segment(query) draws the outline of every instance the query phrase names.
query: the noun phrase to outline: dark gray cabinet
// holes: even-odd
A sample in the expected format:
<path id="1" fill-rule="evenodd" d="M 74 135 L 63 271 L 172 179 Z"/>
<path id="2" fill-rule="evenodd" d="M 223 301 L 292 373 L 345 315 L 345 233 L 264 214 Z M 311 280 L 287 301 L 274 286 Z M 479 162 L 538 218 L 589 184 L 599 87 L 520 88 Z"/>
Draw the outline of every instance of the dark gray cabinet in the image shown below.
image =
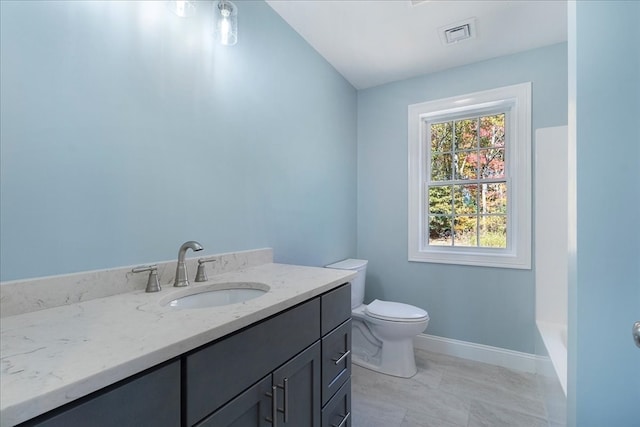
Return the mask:
<path id="1" fill-rule="evenodd" d="M 167 365 L 152 369 L 134 377 L 123 381 L 82 399 L 24 423 L 20 426 L 59 427 L 89 426 L 96 427 L 137 427 L 142 426 L 175 427 L 180 425 L 181 411 L 180 376 L 180 361 L 175 361 Z"/>
<path id="2" fill-rule="evenodd" d="M 184 356 L 185 372 L 184 380 L 185 386 L 185 399 L 186 425 L 192 426 L 225 404 L 262 378 L 269 374 L 315 342 L 320 338 L 320 299 L 315 298 L 266 320 L 251 326 Z"/>
<path id="3" fill-rule="evenodd" d="M 199 427 L 216 427 L 220 426 L 237 427 L 265 427 L 273 425 L 270 421 L 272 406 L 271 392 L 272 388 L 272 380 L 271 375 L 269 375 L 228 403 L 197 425 Z"/>
<path id="4" fill-rule="evenodd" d="M 329 400 L 351 376 L 351 320 L 347 320 L 341 325 L 322 338 L 322 404 L 326 404 Z"/>
<path id="5" fill-rule="evenodd" d="M 276 397 L 276 404 L 278 408 L 276 412 L 277 426 L 287 426 L 296 427 L 301 426 L 320 427 L 321 403 L 320 399 L 321 387 L 320 383 L 321 363 L 321 346 L 319 341 L 315 344 L 275 371 L 273 375 Z"/>
<path id="6" fill-rule="evenodd" d="M 348 379 L 336 393 L 322 411 L 322 427 L 350 427 L 352 422 L 351 417 L 351 396 L 350 379 Z"/>
<path id="7" fill-rule="evenodd" d="M 270 425 L 275 417 L 275 426 L 310 427 L 321 427 L 323 406 L 340 390 L 350 398 L 351 355 L 350 286 L 347 284 L 200 349 L 185 356 L 185 400 L 186 426 L 247 427 Z"/>
<path id="8" fill-rule="evenodd" d="M 90 426 L 105 427 L 149 426 L 160 427 L 264 427 L 268 426 L 295 427 L 350 426 L 351 325 L 350 316 L 350 284 L 340 287 L 183 355 L 171 362 L 149 370 L 23 424 L 27 426 L 58 427 Z"/>
<path id="9" fill-rule="evenodd" d="M 217 410 L 213 414 L 196 424 L 196 427 L 257 427 L 273 425 L 272 421 L 275 417 L 277 426 L 307 427 L 320 427 L 321 417 L 320 392 L 320 342 L 312 345 L 253 386 Z"/>
<path id="10" fill-rule="evenodd" d="M 335 328 L 351 317 L 351 284 L 345 284 L 326 293 L 321 296 L 321 335 L 323 336 L 329 333 Z"/>

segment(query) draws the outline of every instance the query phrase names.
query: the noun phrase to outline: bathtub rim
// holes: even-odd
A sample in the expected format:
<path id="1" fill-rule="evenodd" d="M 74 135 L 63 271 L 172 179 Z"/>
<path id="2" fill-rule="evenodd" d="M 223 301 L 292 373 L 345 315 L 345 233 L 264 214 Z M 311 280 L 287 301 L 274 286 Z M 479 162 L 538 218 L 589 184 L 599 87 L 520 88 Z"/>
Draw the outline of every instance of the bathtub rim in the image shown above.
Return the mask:
<path id="1" fill-rule="evenodd" d="M 567 332 L 567 325 L 565 324 L 540 321 L 536 321 L 537 327 L 548 354 L 565 396 L 567 395 L 567 347 L 566 342 Z"/>

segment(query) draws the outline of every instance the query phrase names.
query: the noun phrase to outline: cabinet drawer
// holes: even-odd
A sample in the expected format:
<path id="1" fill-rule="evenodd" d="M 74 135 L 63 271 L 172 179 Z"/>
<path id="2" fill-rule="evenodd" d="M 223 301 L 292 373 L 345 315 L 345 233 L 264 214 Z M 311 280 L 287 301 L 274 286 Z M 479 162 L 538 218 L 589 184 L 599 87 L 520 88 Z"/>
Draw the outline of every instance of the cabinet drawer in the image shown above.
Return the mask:
<path id="1" fill-rule="evenodd" d="M 176 361 L 170 364 L 144 373 L 131 379 L 126 380 L 104 391 L 99 391 L 77 403 L 73 403 L 32 420 L 26 422 L 19 426 L 60 427 L 85 426 L 106 427 L 117 427 L 159 426 L 174 427 L 180 425 L 180 362 Z"/>
<path id="2" fill-rule="evenodd" d="M 326 404 L 334 393 L 338 390 L 351 375 L 351 320 L 348 320 L 330 333 L 322 338 L 322 405 Z"/>
<path id="3" fill-rule="evenodd" d="M 326 293 L 321 296 L 322 307 L 321 316 L 321 323 L 322 327 L 321 332 L 323 336 L 341 324 L 346 320 L 351 317 L 351 285 L 348 283 L 340 287 Z"/>
<path id="4" fill-rule="evenodd" d="M 351 383 L 349 379 L 339 390 L 333 398 L 329 402 L 322 411 L 322 427 L 349 427 L 352 425 L 351 412 Z"/>
<path id="5" fill-rule="evenodd" d="M 186 415 L 187 424 L 192 425 L 217 409 L 273 370 L 273 368 L 282 364 L 320 338 L 320 299 L 316 298 L 269 319 L 245 329 L 231 336 L 216 342 L 186 357 L 185 363 Z"/>

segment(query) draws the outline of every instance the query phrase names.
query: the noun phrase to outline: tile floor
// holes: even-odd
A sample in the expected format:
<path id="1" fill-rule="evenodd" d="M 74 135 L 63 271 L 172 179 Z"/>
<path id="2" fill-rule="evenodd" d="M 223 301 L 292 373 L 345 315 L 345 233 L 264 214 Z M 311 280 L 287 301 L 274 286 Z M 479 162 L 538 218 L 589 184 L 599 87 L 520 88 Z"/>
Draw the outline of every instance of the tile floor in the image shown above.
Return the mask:
<path id="1" fill-rule="evenodd" d="M 384 375 L 353 365 L 352 376 L 352 427 L 503 427 L 558 427 L 566 425 L 563 395 L 559 385 L 538 376 L 491 365 L 439 354 L 416 350 L 416 363 L 419 371 L 413 378 L 403 379 Z"/>

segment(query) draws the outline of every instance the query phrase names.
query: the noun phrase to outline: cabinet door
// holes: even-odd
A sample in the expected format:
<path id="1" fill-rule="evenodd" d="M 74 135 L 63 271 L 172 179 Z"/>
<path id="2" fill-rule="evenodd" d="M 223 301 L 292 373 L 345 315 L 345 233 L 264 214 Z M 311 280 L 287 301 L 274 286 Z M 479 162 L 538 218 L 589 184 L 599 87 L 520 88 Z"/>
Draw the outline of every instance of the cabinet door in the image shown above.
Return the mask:
<path id="1" fill-rule="evenodd" d="M 321 408 L 320 404 L 321 382 L 320 376 L 321 354 L 320 341 L 316 343 L 298 355 L 273 373 L 273 383 L 276 387 L 277 405 L 277 426 L 308 427 L 320 427 Z"/>
<path id="2" fill-rule="evenodd" d="M 168 427 L 180 426 L 180 362 L 176 361 L 169 364 L 124 381 L 79 401 L 25 423 L 20 426 L 63 427 L 89 426 L 96 427 L 137 427 L 141 426 Z"/>
<path id="3" fill-rule="evenodd" d="M 271 375 L 268 376 L 244 392 L 210 416 L 195 426 L 200 427 L 264 427 L 271 426 L 270 418 L 271 414 L 271 405 L 272 401 L 270 396 L 271 388 Z"/>

